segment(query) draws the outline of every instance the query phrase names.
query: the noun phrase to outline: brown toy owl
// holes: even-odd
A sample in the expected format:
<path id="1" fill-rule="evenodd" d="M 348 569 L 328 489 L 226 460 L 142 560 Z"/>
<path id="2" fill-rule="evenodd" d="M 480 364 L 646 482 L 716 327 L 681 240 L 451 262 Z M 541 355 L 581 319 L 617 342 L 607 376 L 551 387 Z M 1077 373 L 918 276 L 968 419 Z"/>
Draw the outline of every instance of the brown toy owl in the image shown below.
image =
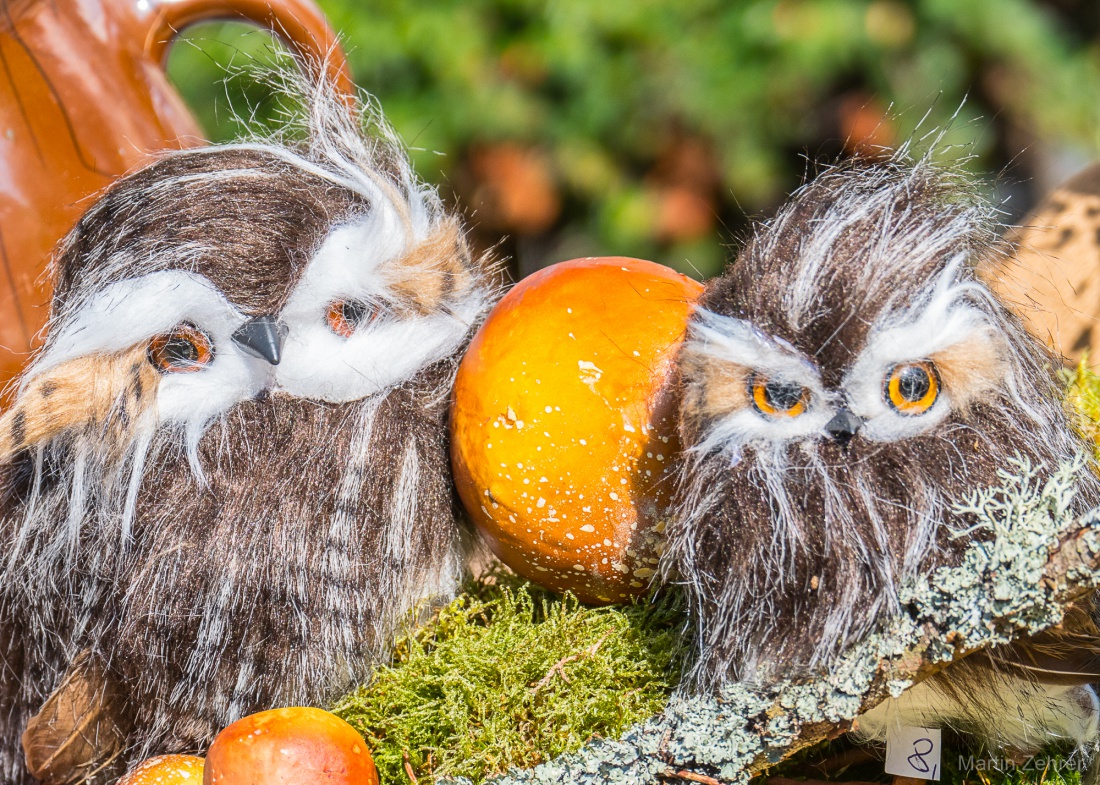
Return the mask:
<path id="1" fill-rule="evenodd" d="M 938 566 L 958 563 L 962 549 L 983 535 L 952 515 L 952 506 L 976 490 L 998 485 L 998 474 L 1019 457 L 1050 472 L 1083 451 L 1063 406 L 1056 371 L 1061 365 L 975 274 L 976 267 L 1005 254 L 996 231 L 996 214 L 964 176 L 900 154 L 887 162 L 847 164 L 827 171 L 797 192 L 775 218 L 761 225 L 723 275 L 709 283 L 692 317 L 682 356 L 681 432 L 686 451 L 665 565 L 687 586 L 698 655 L 691 680 L 704 692 L 736 679 L 759 683 L 828 669 L 835 656 L 893 614 L 904 613 L 898 589 Z M 1070 609 L 1063 630 L 964 660 L 859 720 L 864 736 L 881 736 L 890 723 L 956 726 L 1024 751 L 1056 738 L 1090 746 L 1097 739 L 1098 700 L 1087 683 L 1100 675 L 1100 638 L 1089 607 Z M 1100 485 L 1091 470 L 1081 473 L 1074 509 L 1080 514 L 1100 502 Z"/>
<path id="2" fill-rule="evenodd" d="M 461 573 L 460 540 L 446 448 L 445 408 L 458 356 L 493 296 L 486 269 L 471 257 L 458 222 L 414 176 L 398 143 L 371 108 L 352 107 L 322 84 L 303 97 L 310 116 L 302 142 L 234 144 L 174 153 L 116 183 L 93 205 L 59 249 L 49 340 L 19 383 L 18 400 L 0 423 L 3 500 L 0 541 L 0 782 L 29 782 L 18 743 L 25 729 L 28 765 L 46 781 L 102 781 L 124 763 L 153 752 L 199 750 L 225 724 L 252 711 L 286 705 L 322 705 L 370 675 L 371 666 L 387 653 L 398 622 L 419 602 L 452 592 Z"/>

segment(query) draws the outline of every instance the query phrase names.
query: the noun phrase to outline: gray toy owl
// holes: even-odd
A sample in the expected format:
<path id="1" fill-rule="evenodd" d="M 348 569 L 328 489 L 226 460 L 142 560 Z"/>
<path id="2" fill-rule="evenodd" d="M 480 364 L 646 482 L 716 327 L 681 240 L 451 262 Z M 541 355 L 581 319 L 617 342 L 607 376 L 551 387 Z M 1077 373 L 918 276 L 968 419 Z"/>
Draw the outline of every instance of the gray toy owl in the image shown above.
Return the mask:
<path id="1" fill-rule="evenodd" d="M 698 657 L 691 678 L 696 689 L 708 691 L 733 678 L 758 683 L 826 670 L 837 654 L 894 614 L 905 613 L 898 596 L 902 585 L 940 565 L 957 563 L 965 546 L 985 535 L 952 516 L 952 505 L 978 489 L 992 487 L 1017 456 L 1051 471 L 1083 450 L 1063 406 L 1056 372 L 1061 365 L 975 275 L 975 268 L 1005 253 L 996 231 L 996 211 L 976 196 L 973 181 L 924 160 L 912 162 L 902 153 L 885 162 L 847 164 L 827 171 L 794 194 L 774 219 L 760 225 L 724 274 L 710 282 L 692 316 L 680 361 L 682 376 L 681 433 L 686 449 L 665 567 L 687 586 Z M 1100 676 L 1099 635 L 1089 604 L 1070 609 L 1064 627 L 1035 639 L 970 657 L 857 721 L 864 737 L 881 737 L 891 723 L 956 726 L 1023 751 L 1060 738 L 1089 747 L 1097 738 L 1098 704 L 1089 682 Z M 1075 511 L 1081 513 L 1100 502 L 1100 484 L 1089 470 L 1080 476 Z"/>
<path id="2" fill-rule="evenodd" d="M 233 144 L 174 153 L 116 183 L 93 205 L 58 250 L 50 336 L 19 384 L 17 400 L 0 425 L 0 782 L 28 783 L 18 739 L 29 722 L 27 761 L 42 777 L 103 780 L 127 761 L 152 753 L 201 749 L 223 725 L 246 713 L 281 705 L 322 705 L 369 676 L 372 665 L 387 653 L 398 622 L 422 600 L 452 592 L 461 573 L 460 538 L 446 448 L 446 406 L 458 356 L 493 296 L 488 272 L 468 251 L 459 223 L 412 174 L 404 153 L 372 108 L 352 107 L 321 84 L 302 97 L 310 115 L 302 142 Z"/>

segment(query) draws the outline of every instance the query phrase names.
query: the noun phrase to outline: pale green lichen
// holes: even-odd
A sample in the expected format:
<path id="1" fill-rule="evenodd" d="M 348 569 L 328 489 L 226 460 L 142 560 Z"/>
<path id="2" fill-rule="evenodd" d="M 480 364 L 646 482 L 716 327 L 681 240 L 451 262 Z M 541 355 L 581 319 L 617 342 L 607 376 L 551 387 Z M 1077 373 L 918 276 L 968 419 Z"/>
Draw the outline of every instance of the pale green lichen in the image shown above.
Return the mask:
<path id="1" fill-rule="evenodd" d="M 1063 609 L 1043 579 L 1051 550 L 1060 535 L 1068 531 L 1074 522 L 1070 510 L 1073 497 L 1073 477 L 1085 468 L 1083 458 L 1059 467 L 1045 482 L 1037 469 L 1021 459 L 1013 462 L 1014 471 L 1000 470 L 1001 486 L 977 491 L 955 508 L 955 517 L 975 522 L 957 535 L 983 530 L 993 537 L 972 543 L 959 566 L 938 569 L 903 594 L 903 600 L 915 605 L 921 616 L 946 634 L 953 631 L 965 636 L 968 647 L 1004 643 L 1021 632 L 1037 632 L 1061 621 Z M 938 655 L 949 660 L 953 649 L 943 642 Z M 1076 524 L 1092 526 L 1095 515 Z"/>
<path id="2" fill-rule="evenodd" d="M 747 782 L 751 767 L 761 760 L 778 761 L 797 739 L 804 725 L 823 722 L 838 723 L 856 717 L 883 661 L 896 661 L 921 645 L 927 624 L 944 634 L 931 641 L 933 658 L 950 658 L 956 646 L 968 649 L 1008 641 L 1020 633 L 1037 631 L 1061 621 L 1062 611 L 1055 586 L 1043 578 L 1052 551 L 1063 538 L 1082 527 L 1090 530 L 1084 540 L 1094 555 L 1100 546 L 1096 514 L 1077 521 L 1070 513 L 1075 474 L 1083 469 L 1080 461 L 1060 467 L 1043 482 L 1037 468 L 1018 460 L 1013 470 L 1001 472 L 1001 485 L 975 493 L 956 508 L 955 517 L 969 528 L 982 530 L 985 539 L 970 544 L 958 566 L 941 568 L 902 590 L 910 613 L 897 616 L 882 630 L 845 652 L 826 675 L 801 683 L 783 683 L 764 689 L 731 683 L 716 697 L 675 695 L 660 715 L 630 729 L 618 740 L 598 739 L 579 751 L 527 770 L 515 771 L 492 781 L 501 785 L 565 783 L 623 785 L 644 785 L 681 768 L 706 773 L 732 783 Z M 1096 574 L 1069 576 L 1084 585 L 1096 585 Z M 891 694 L 904 687 L 904 679 L 889 686 Z"/>

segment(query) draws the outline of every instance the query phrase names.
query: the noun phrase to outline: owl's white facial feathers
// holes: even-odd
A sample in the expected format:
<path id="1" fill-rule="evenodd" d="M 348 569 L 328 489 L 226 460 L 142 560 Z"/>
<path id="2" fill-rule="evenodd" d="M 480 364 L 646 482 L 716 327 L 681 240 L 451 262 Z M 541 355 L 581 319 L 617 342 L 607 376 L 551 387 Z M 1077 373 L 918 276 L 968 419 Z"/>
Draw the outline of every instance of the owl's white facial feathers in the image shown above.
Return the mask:
<path id="1" fill-rule="evenodd" d="M 782 340 L 768 336 L 747 322 L 697 309 L 686 351 L 703 361 L 727 364 L 738 371 L 731 376 L 733 384 L 748 384 L 749 375 L 756 372 L 778 381 L 797 383 L 811 392 L 807 411 L 799 416 L 773 420 L 758 413 L 745 396 L 741 405 L 717 420 L 705 439 L 695 449 L 704 453 L 716 449 L 726 449 L 735 457 L 743 445 L 753 442 L 783 442 L 794 439 L 811 437 L 823 429 L 833 412 L 817 371 L 813 364 L 792 346 Z"/>
<path id="2" fill-rule="evenodd" d="M 692 324 L 691 350 L 697 354 L 736 364 L 784 381 L 797 381 L 807 386 L 820 388 L 817 371 L 811 362 L 800 354 L 797 349 L 781 339 L 769 336 L 748 322 L 716 314 L 704 309 L 697 309 L 698 321 Z"/>
<path id="3" fill-rule="evenodd" d="M 346 402 L 385 390 L 412 376 L 416 371 L 457 351 L 473 323 L 488 303 L 487 293 L 478 286 L 464 292 L 436 312 L 425 314 L 399 314 L 392 263 L 409 251 L 404 227 L 391 212 L 373 211 L 360 220 L 337 228 L 326 238 L 288 300 L 280 318 L 290 329 L 277 375 L 280 388 L 292 394 L 332 402 Z M 334 333 L 324 319 L 330 303 L 346 300 L 361 302 L 380 315 L 346 338 Z M 413 244 L 428 239 L 414 234 Z"/>
<path id="4" fill-rule="evenodd" d="M 203 277 L 181 270 L 165 270 L 109 285 L 97 296 L 87 302 L 54 336 L 45 352 L 24 378 L 23 386 L 40 374 L 76 357 L 125 351 L 184 322 L 194 324 L 207 334 L 215 349 L 212 362 L 200 372 L 171 374 L 160 377 L 157 395 L 158 420 L 201 432 L 207 423 L 238 402 L 254 396 L 271 383 L 271 367 L 264 361 L 246 354 L 231 339 L 232 333 L 244 323 L 247 317 L 236 309 Z"/>
<path id="5" fill-rule="evenodd" d="M 884 442 L 912 437 L 941 423 L 953 411 L 963 408 L 990 389 L 1011 387 L 1011 363 L 1006 360 L 1004 343 L 986 313 L 972 304 L 976 283 L 958 280 L 962 257 L 947 266 L 926 298 L 903 309 L 886 311 L 869 331 L 867 342 L 835 391 L 825 389 L 814 361 L 780 338 L 769 336 L 748 322 L 698 308 L 684 352 L 701 362 L 726 365 L 723 384 L 747 384 L 754 373 L 775 381 L 799 384 L 809 393 L 805 412 L 795 417 L 770 417 L 753 408 L 749 394 L 724 397 L 731 402 L 727 410 L 714 420 L 694 450 L 703 453 L 721 449 L 736 457 L 745 445 L 782 447 L 787 442 L 825 436 L 824 426 L 844 406 L 862 419 L 861 437 Z M 884 398 L 884 381 L 897 364 L 931 360 L 943 382 L 938 398 L 928 410 L 918 415 L 899 414 Z"/>
<path id="6" fill-rule="evenodd" d="M 942 422 L 952 411 L 963 407 L 983 392 L 1004 385 L 1009 368 L 1003 361 L 1004 344 L 985 313 L 967 303 L 967 295 L 981 286 L 973 282 L 957 282 L 961 257 L 946 267 L 928 298 L 902 310 L 886 312 L 870 331 L 867 344 L 845 376 L 843 384 L 850 409 L 865 421 L 860 434 L 871 441 L 892 441 L 917 435 Z M 929 410 L 918 416 L 900 414 L 887 403 L 883 394 L 883 380 L 895 365 L 924 360 L 932 361 L 944 381 L 939 396 Z M 980 358 L 980 362 L 967 361 Z"/>

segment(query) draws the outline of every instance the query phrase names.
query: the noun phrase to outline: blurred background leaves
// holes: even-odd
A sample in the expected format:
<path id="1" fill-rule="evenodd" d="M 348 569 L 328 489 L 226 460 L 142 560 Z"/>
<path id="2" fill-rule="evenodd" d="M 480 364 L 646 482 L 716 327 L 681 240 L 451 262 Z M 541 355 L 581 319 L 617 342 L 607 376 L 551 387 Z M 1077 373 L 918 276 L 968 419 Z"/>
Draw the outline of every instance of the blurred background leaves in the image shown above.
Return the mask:
<path id="1" fill-rule="evenodd" d="M 946 128 L 947 156 L 973 155 L 968 164 L 1004 202 L 1008 220 L 1022 214 L 1038 196 L 1096 157 L 1100 144 L 1100 4 L 1092 0 L 557 0 L 318 0 L 344 40 L 357 84 L 377 96 L 391 121 L 411 149 L 417 170 L 470 218 L 475 243 L 511 258 L 514 276 L 575 256 L 617 254 L 654 259 L 700 278 L 715 274 L 751 218 L 766 215 L 820 163 Z M 258 126 L 270 121 L 274 103 L 260 82 L 246 77 L 225 80 L 226 69 L 272 59 L 271 37 L 238 24 L 193 27 L 173 49 L 168 70 L 213 139 L 228 139 L 240 130 L 237 115 Z"/>

